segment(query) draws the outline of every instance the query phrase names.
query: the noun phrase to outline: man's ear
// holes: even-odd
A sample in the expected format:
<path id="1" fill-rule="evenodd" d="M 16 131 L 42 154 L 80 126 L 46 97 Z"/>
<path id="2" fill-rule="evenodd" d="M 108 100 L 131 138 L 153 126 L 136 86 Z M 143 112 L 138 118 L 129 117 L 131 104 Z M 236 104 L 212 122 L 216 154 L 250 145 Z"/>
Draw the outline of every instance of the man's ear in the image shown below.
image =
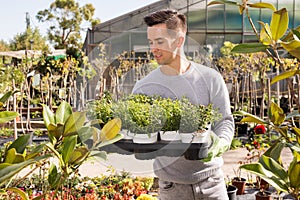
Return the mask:
<path id="1" fill-rule="evenodd" d="M 177 47 L 179 47 L 183 46 L 185 41 L 185 37 L 183 36 L 181 36 L 177 38 Z"/>

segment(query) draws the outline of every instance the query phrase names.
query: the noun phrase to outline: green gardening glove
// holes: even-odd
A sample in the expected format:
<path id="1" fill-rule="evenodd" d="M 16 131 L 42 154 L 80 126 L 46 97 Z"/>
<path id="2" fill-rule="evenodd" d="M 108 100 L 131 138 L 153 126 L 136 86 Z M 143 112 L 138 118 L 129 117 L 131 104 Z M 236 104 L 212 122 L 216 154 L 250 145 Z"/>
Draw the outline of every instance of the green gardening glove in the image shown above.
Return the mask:
<path id="1" fill-rule="evenodd" d="M 220 156 L 229 149 L 230 145 L 225 139 L 221 138 L 220 138 L 212 131 L 210 131 L 210 146 L 208 150 L 208 154 L 206 158 L 205 158 L 200 161 L 207 162 L 211 161 L 214 157 L 218 157 Z"/>

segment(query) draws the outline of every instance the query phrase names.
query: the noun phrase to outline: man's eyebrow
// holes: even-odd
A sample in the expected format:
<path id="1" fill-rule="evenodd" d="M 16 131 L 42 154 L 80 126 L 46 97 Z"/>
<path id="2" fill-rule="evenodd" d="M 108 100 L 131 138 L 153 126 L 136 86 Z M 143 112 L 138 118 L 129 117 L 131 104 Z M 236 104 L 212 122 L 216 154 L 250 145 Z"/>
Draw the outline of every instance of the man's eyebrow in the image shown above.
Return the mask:
<path id="1" fill-rule="evenodd" d="M 159 38 L 155 38 L 154 41 L 162 40 L 165 39 L 161 37 Z M 147 40 L 152 41 L 150 39 Z"/>

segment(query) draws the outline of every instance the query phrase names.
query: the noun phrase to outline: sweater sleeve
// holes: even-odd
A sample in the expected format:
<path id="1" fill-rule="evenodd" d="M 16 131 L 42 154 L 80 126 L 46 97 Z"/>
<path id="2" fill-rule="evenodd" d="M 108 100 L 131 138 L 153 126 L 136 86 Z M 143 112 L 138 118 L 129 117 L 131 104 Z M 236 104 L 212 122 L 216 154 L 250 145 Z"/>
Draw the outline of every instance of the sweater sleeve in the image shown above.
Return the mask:
<path id="1" fill-rule="evenodd" d="M 209 83 L 211 84 L 209 88 L 211 90 L 210 93 L 210 100 L 214 107 L 217 108 L 222 115 L 222 118 L 214 123 L 212 129 L 215 134 L 219 137 L 222 138 L 230 145 L 234 135 L 234 121 L 233 116 L 231 112 L 229 95 L 227 87 L 221 74 L 217 73 L 216 72 L 216 76 L 214 76 L 212 81 Z"/>

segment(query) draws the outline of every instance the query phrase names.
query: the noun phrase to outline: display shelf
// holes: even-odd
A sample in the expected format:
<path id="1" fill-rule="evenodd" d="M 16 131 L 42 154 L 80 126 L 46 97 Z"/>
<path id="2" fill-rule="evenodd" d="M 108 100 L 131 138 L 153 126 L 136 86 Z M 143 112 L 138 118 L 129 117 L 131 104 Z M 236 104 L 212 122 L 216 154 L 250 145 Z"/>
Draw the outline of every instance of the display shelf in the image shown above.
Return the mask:
<path id="1" fill-rule="evenodd" d="M 117 153 L 121 154 L 126 155 L 134 154 L 136 158 L 142 160 L 153 159 L 159 156 L 163 156 L 176 157 L 183 156 L 189 160 L 198 160 L 207 157 L 208 149 L 208 143 L 183 143 L 179 141 L 164 141 L 160 140 L 155 143 L 147 144 L 141 144 L 135 143 L 131 140 L 122 139 L 110 145 L 102 147 L 101 150 L 105 151 L 108 153 Z"/>

